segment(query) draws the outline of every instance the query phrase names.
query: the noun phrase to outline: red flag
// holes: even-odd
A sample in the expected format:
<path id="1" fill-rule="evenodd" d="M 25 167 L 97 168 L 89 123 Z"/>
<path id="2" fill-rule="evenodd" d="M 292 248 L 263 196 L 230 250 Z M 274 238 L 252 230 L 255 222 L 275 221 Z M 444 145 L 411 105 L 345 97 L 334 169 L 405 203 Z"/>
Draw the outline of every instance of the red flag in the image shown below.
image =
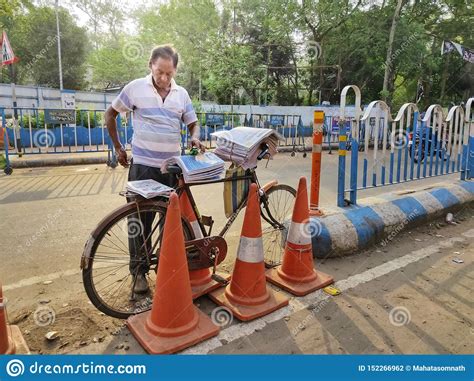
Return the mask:
<path id="1" fill-rule="evenodd" d="M 1 50 L 1 60 L 2 66 L 5 65 L 13 64 L 19 60 L 19 58 L 15 56 L 5 31 L 3 31 L 2 38 L 0 42 Z"/>

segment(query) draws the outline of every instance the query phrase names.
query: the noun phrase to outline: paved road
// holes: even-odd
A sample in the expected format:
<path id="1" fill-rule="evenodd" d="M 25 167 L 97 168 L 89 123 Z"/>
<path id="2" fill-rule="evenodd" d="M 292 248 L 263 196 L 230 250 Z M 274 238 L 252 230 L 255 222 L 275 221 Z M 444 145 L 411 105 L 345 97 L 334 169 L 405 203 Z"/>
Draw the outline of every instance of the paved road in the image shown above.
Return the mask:
<path id="1" fill-rule="evenodd" d="M 2 262 L 1 281 L 6 285 L 18 282 L 31 277 L 77 269 L 80 255 L 90 232 L 103 217 L 115 208 L 123 204 L 125 199 L 117 194 L 123 190 L 126 182 L 127 170 L 122 168 L 111 169 L 103 165 L 86 165 L 54 168 L 16 169 L 14 175 L 0 177 L 0 240 L 2 247 Z M 261 164 L 258 171 L 262 184 L 276 177 L 280 182 L 296 187 L 300 175 L 310 177 L 310 158 L 303 159 L 301 154 L 294 158 L 287 154 L 281 154 L 268 163 L 268 169 Z M 212 215 L 216 222 L 214 231 L 219 231 L 225 220 L 222 196 L 223 184 L 216 184 L 192 188 L 203 215 Z M 323 165 L 321 187 L 321 207 L 329 209 L 335 207 L 337 183 L 337 156 L 325 154 L 323 158 Z M 440 177 L 387 187 L 381 187 L 360 192 L 360 196 L 381 196 L 390 191 L 403 190 L 428 186 L 439 181 Z M 230 241 L 231 248 L 240 235 L 241 215 L 227 236 Z M 459 175 L 450 175 L 442 179 L 457 179 Z"/>
<path id="2" fill-rule="evenodd" d="M 104 164 L 55 168 L 17 169 L 11 177 L 0 176 L 0 258 L 1 262 L 0 279 L 10 300 L 9 310 L 12 317 L 25 310 L 31 312 L 46 298 L 60 316 L 69 316 L 71 307 L 77 308 L 84 313 L 84 325 L 90 315 L 96 320 L 94 332 L 108 332 L 121 323 L 102 316 L 88 303 L 83 290 L 79 270 L 79 262 L 84 244 L 90 232 L 100 219 L 113 209 L 123 204 L 124 200 L 117 193 L 124 188 L 127 171 L 121 168 L 109 169 Z M 262 164 L 258 171 L 262 183 L 274 178 L 295 188 L 300 175 L 310 176 L 310 160 L 299 155 L 294 158 L 287 154 L 281 154 L 265 168 Z M 216 221 L 216 231 L 223 223 L 222 184 L 197 187 L 195 194 L 202 213 L 212 215 Z M 334 207 L 336 198 L 337 172 L 337 155 L 324 153 L 321 191 L 321 204 L 325 209 Z M 339 280 L 357 274 L 352 270 L 356 264 L 359 272 L 361 256 L 348 259 L 336 260 L 317 265 L 324 271 L 332 271 Z M 430 186 L 441 179 L 435 178 L 396 186 L 377 188 L 361 192 L 360 196 L 383 196 L 389 191 L 397 191 Z M 241 225 L 239 217 L 227 237 L 230 248 L 228 263 L 232 263 Z M 409 252 L 410 247 L 396 252 L 390 251 L 390 258 L 394 259 Z M 472 283 L 472 274 L 466 273 L 463 287 Z M 70 351 L 78 343 L 69 343 L 63 350 Z M 458 174 L 442 178 L 447 181 L 458 179 Z M 415 266 L 413 276 L 426 270 Z M 372 265 L 381 264 L 389 258 L 377 259 Z M 377 284 L 378 280 L 373 279 L 363 287 Z M 467 264 L 453 269 L 458 271 L 471 265 Z M 44 280 L 53 280 L 51 285 L 43 285 Z M 26 325 L 31 316 L 22 323 Z M 223 350 L 216 347 L 215 351 Z"/>

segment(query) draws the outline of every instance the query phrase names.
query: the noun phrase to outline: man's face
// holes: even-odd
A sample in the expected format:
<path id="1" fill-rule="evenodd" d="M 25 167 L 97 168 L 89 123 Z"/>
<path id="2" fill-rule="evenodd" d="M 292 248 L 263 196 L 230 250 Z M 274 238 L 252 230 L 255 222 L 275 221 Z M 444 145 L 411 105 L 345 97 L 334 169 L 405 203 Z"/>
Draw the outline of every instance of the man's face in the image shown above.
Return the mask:
<path id="1" fill-rule="evenodd" d="M 168 59 L 160 57 L 153 62 L 152 63 L 150 68 L 154 80 L 156 85 L 160 88 L 166 89 L 170 86 L 171 80 L 176 74 L 176 68 L 174 67 L 172 59 Z"/>

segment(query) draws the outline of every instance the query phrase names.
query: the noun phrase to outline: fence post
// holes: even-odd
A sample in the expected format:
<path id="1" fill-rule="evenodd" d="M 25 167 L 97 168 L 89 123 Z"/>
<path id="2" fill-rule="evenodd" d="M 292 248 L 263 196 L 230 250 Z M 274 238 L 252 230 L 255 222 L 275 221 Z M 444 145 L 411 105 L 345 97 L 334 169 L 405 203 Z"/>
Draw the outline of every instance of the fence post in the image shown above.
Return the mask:
<path id="1" fill-rule="evenodd" d="M 323 127 L 325 116 L 323 111 L 314 110 L 313 127 L 312 163 L 311 180 L 310 189 L 310 215 L 319 216 L 323 214 L 319 207 L 320 178 L 321 172 L 322 149 L 323 133 Z M 303 144 L 305 147 L 304 136 L 303 136 Z"/>
<path id="2" fill-rule="evenodd" d="M 342 117 L 339 121 L 339 151 L 338 149 L 339 157 L 338 182 L 338 192 L 337 207 L 344 207 L 345 205 L 344 201 L 345 179 L 346 154 L 346 143 L 347 139 L 345 123 Z"/>
<path id="3" fill-rule="evenodd" d="M 345 110 L 347 93 L 351 88 L 355 94 L 355 120 L 357 124 L 357 128 L 358 130 L 361 113 L 361 93 L 359 88 L 354 85 L 349 85 L 344 87 L 341 93 L 339 124 L 339 156 L 338 179 L 337 207 L 344 207 L 345 205 L 344 195 L 345 191 L 345 174 L 346 158 L 347 136 L 347 132 L 345 124 Z M 356 201 L 356 187 L 351 188 L 351 200 Z M 359 136 L 357 129 L 356 136 Z"/>
<path id="4" fill-rule="evenodd" d="M 466 179 L 470 179 L 474 178 L 474 121 L 471 117 L 471 109 L 474 102 L 474 98 L 470 98 L 466 104 L 465 116 L 465 120 L 468 137 L 468 155 L 466 152 L 466 170 L 467 174 L 465 176 Z M 463 175 L 464 171 L 461 172 Z"/>

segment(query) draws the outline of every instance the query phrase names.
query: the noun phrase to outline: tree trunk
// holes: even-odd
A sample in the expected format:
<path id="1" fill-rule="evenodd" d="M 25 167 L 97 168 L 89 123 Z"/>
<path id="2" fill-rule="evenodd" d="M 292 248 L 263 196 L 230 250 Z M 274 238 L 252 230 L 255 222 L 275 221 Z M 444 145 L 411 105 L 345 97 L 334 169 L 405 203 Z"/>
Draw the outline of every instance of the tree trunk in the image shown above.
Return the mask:
<path id="1" fill-rule="evenodd" d="M 393 46 L 396 28 L 400 14 L 400 11 L 402 7 L 403 0 L 397 0 L 397 3 L 393 17 L 390 32 L 386 58 L 385 65 L 385 69 L 383 85 L 382 94 L 383 100 L 387 101 L 390 100 L 393 92 L 393 84 L 394 80 L 393 75 L 394 70 L 393 67 L 392 56 Z"/>

